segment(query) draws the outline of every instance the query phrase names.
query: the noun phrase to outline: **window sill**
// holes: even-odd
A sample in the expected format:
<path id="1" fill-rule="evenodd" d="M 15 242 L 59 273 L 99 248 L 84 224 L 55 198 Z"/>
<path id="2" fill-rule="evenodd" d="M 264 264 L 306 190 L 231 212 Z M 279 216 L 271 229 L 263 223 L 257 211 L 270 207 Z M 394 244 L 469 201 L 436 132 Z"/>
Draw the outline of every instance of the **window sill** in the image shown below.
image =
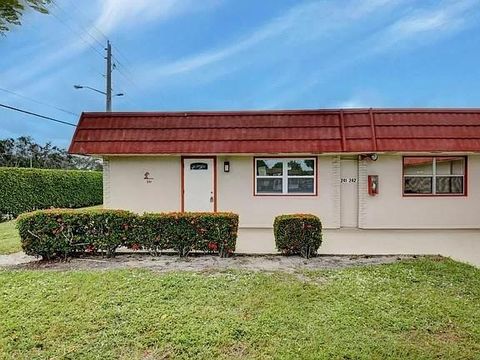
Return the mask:
<path id="1" fill-rule="evenodd" d="M 467 197 L 467 194 L 403 194 L 402 198 L 403 197 L 405 198 L 412 197 L 416 197 L 433 198 L 452 197 Z"/>
<path id="2" fill-rule="evenodd" d="M 257 197 L 314 197 L 318 195 L 319 194 L 314 193 L 314 194 L 275 194 L 261 194 L 255 193 L 254 196 Z"/>

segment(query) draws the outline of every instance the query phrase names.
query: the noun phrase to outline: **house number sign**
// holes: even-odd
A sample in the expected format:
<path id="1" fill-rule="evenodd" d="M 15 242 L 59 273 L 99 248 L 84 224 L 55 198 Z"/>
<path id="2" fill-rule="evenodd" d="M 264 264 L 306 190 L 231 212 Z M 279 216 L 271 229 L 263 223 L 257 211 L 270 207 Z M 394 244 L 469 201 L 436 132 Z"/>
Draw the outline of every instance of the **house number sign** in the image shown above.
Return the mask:
<path id="1" fill-rule="evenodd" d="M 155 178 L 151 177 L 149 172 L 145 172 L 144 176 L 144 180 L 145 180 L 147 184 L 150 183 L 152 183 L 154 179 Z"/>
<path id="2" fill-rule="evenodd" d="M 357 181 L 357 179 L 355 178 L 341 178 L 341 183 L 356 183 Z"/>

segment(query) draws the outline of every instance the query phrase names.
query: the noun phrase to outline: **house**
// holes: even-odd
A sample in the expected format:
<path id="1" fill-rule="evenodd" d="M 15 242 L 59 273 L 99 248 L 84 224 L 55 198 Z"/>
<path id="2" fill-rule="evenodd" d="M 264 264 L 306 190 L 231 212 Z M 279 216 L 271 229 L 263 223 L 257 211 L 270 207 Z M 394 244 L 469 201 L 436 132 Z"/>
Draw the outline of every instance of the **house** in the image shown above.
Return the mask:
<path id="1" fill-rule="evenodd" d="M 440 254 L 480 264 L 480 109 L 339 109 L 329 110 L 195 112 L 83 113 L 69 149 L 69 153 L 101 156 L 104 161 L 104 205 L 108 208 L 128 209 L 137 212 L 190 211 L 230 211 L 240 214 L 240 228 L 236 251 L 247 253 L 275 253 L 272 225 L 275 215 L 291 213 L 310 213 L 320 216 L 325 230 L 324 243 L 320 249 L 321 253 L 346 254 Z"/>

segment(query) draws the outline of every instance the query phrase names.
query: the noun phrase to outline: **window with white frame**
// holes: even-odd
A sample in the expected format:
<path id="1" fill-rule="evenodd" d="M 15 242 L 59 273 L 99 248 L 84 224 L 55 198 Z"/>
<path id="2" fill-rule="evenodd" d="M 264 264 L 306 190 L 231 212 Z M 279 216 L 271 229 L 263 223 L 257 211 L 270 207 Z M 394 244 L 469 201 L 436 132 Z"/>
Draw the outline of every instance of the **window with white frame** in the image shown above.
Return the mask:
<path id="1" fill-rule="evenodd" d="M 404 195 L 465 195 L 466 157 L 457 157 L 449 156 L 447 157 L 403 157 L 404 188 Z"/>
<path id="2" fill-rule="evenodd" d="M 260 195 L 316 195 L 316 158 L 255 158 L 255 194 Z"/>

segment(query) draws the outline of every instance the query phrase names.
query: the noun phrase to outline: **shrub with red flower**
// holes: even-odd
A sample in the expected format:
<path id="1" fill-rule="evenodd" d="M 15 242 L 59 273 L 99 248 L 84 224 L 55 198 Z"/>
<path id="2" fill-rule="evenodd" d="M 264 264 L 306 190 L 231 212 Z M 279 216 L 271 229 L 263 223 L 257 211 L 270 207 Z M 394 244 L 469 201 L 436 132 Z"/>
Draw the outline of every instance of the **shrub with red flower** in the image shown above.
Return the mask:
<path id="1" fill-rule="evenodd" d="M 214 242 L 209 242 L 207 246 L 210 252 L 211 251 L 217 251 L 218 249 L 218 245 Z"/>
<path id="2" fill-rule="evenodd" d="M 45 259 L 65 258 L 79 255 L 84 251 L 88 253 L 101 253 L 107 256 L 114 256 L 117 249 L 122 246 L 127 247 L 135 251 L 144 249 L 158 255 L 164 250 L 174 250 L 181 256 L 187 256 L 192 251 L 205 251 L 217 253 L 222 257 L 230 256 L 235 250 L 238 226 L 238 215 L 231 213 L 166 213 L 137 215 L 123 210 L 100 209 L 94 210 L 74 211 L 60 209 L 31 212 L 21 215 L 17 221 L 23 249 L 28 255 L 41 256 Z"/>
<path id="3" fill-rule="evenodd" d="M 131 245 L 131 249 L 135 251 L 141 250 L 142 248 L 142 246 L 140 244 L 136 243 L 135 243 Z"/>

